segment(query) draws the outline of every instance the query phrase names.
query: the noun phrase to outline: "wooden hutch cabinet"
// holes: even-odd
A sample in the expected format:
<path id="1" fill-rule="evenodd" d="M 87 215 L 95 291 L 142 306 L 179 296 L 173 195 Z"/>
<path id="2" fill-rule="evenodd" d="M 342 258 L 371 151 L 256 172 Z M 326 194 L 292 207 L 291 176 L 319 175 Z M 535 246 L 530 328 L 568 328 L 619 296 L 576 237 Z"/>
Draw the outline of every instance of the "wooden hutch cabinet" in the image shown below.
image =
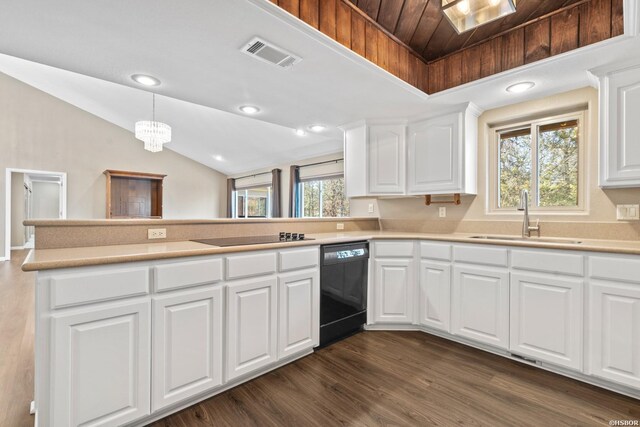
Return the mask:
<path id="1" fill-rule="evenodd" d="M 106 218 L 162 218 L 163 180 L 166 175 L 112 170 L 106 170 L 104 173 L 107 179 Z"/>

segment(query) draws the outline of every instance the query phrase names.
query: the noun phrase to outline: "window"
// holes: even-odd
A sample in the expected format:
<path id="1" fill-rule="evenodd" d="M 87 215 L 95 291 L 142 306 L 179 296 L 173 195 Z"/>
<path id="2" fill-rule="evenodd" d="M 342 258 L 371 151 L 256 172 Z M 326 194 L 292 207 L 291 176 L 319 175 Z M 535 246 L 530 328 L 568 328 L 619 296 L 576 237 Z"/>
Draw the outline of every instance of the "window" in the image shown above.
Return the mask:
<path id="1" fill-rule="evenodd" d="M 344 217 L 349 215 L 349 200 L 345 197 L 344 182 L 344 178 L 342 176 L 319 179 L 310 179 L 300 183 L 300 187 L 301 217 Z"/>
<path id="2" fill-rule="evenodd" d="M 235 192 L 235 200 L 233 216 L 235 218 L 266 218 L 270 217 L 271 189 L 270 185 L 267 187 L 240 189 Z"/>
<path id="3" fill-rule="evenodd" d="M 514 211 L 519 204 L 520 190 L 527 189 L 530 194 L 530 210 L 545 212 L 579 211 L 584 209 L 583 174 L 581 170 L 585 149 L 582 143 L 583 113 L 576 113 L 494 129 L 495 143 L 492 150 L 490 169 L 492 172 L 490 202 L 493 211 Z"/>

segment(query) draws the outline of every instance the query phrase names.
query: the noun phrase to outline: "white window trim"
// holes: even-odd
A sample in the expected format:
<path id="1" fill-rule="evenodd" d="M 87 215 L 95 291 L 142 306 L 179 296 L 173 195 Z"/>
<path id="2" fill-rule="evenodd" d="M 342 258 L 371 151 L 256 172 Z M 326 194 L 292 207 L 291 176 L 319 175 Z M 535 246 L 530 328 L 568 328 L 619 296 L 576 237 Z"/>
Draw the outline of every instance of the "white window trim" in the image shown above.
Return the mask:
<path id="1" fill-rule="evenodd" d="M 502 125 L 491 126 L 488 133 L 487 156 L 487 196 L 486 215 L 513 215 L 518 213 L 517 208 L 498 208 L 499 178 L 498 150 L 500 133 L 508 130 L 522 128 L 529 126 L 533 129 L 539 126 L 563 121 L 578 120 L 578 205 L 574 207 L 538 207 L 534 205 L 529 207 L 529 211 L 538 215 L 589 215 L 588 202 L 589 192 L 587 186 L 587 172 L 586 168 L 590 144 L 590 136 L 587 131 L 589 125 L 587 121 L 587 115 L 583 109 L 569 113 L 551 116 Z M 532 142 L 536 147 L 537 154 L 537 132 L 532 132 Z M 537 170 L 537 157 L 533 159 L 532 170 Z M 537 197 L 537 188 L 534 188 L 531 195 L 532 199 Z"/>

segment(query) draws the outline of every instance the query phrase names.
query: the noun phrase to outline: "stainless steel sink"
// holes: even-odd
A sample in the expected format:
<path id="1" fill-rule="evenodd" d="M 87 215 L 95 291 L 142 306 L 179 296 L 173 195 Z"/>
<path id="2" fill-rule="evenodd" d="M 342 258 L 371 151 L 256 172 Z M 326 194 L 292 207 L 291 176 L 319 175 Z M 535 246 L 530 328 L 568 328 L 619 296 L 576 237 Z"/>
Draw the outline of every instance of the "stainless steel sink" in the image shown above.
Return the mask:
<path id="1" fill-rule="evenodd" d="M 476 235 L 478 236 L 471 236 L 470 238 L 474 239 L 493 240 L 512 241 L 533 242 L 548 243 L 567 244 L 571 244 L 575 245 L 583 243 L 581 241 L 568 239 L 552 238 L 535 238 L 504 236 Z"/>

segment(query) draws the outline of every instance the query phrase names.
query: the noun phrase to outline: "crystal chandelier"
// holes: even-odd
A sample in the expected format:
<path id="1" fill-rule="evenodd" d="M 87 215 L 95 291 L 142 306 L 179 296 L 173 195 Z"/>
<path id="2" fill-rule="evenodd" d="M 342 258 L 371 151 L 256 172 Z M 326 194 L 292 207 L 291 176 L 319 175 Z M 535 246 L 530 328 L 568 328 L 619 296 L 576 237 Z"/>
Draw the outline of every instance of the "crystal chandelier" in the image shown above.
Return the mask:
<path id="1" fill-rule="evenodd" d="M 163 150 L 163 144 L 167 143 L 171 141 L 171 127 L 164 123 L 155 121 L 155 94 L 153 94 L 153 100 L 152 121 L 139 121 L 135 123 L 135 137 L 144 142 L 144 149 L 151 152 L 159 152 Z"/>

